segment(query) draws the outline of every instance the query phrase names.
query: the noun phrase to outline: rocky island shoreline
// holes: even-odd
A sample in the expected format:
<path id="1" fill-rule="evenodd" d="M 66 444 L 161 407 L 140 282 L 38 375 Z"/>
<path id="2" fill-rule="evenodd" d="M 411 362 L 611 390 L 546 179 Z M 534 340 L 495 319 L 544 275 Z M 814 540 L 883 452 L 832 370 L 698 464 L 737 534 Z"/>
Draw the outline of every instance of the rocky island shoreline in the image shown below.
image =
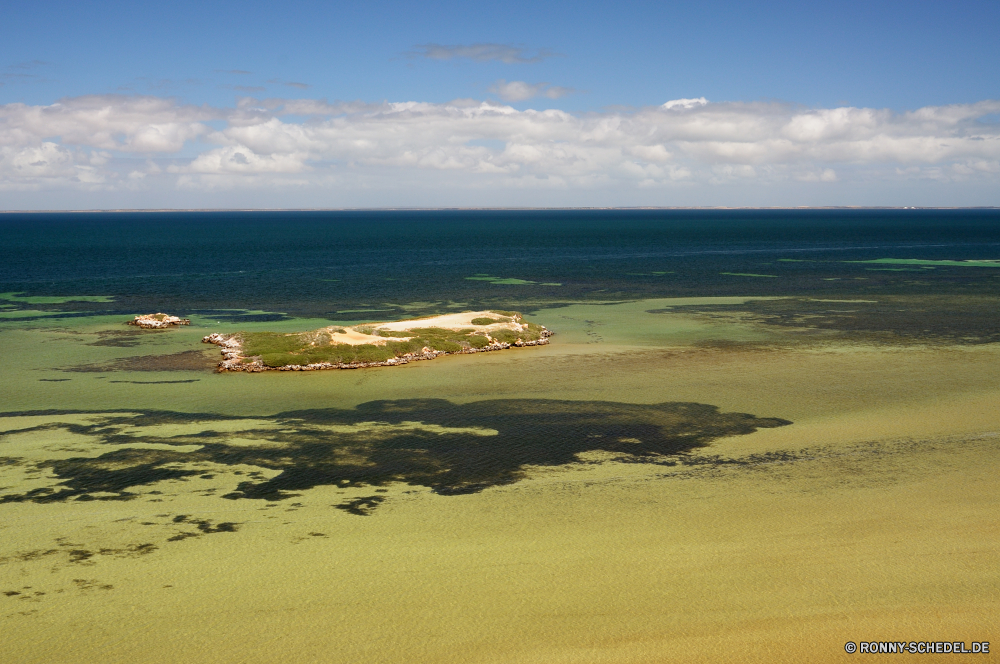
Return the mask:
<path id="1" fill-rule="evenodd" d="M 217 372 L 308 371 L 406 365 L 410 362 L 434 359 L 443 355 L 487 352 L 548 344 L 553 333 L 543 326 L 524 321 L 520 313 L 501 311 L 477 311 L 387 323 L 372 323 L 349 327 L 332 326 L 309 332 L 284 334 L 238 332 L 229 334 L 215 333 L 205 336 L 201 341 L 219 346 L 224 357 L 217 367 Z"/>
<path id="2" fill-rule="evenodd" d="M 190 325 L 190 320 L 162 313 L 136 315 L 133 320 L 127 322 L 128 325 L 137 326 L 144 329 L 159 329 L 181 325 Z"/>

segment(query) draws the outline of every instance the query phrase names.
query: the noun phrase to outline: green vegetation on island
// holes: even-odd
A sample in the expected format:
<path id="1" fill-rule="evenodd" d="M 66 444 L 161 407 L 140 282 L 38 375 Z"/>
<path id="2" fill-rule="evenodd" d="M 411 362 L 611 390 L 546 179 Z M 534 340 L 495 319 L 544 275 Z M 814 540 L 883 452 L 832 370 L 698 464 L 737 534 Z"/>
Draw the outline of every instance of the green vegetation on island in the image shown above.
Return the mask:
<path id="1" fill-rule="evenodd" d="M 221 370 L 257 371 L 290 367 L 319 369 L 402 364 L 415 359 L 430 359 L 442 354 L 469 353 L 520 346 L 544 345 L 551 333 L 542 326 L 524 321 L 519 313 L 504 311 L 480 311 L 389 323 L 371 323 L 349 327 L 333 326 L 301 333 L 239 332 L 231 335 L 213 334 L 203 340 L 223 347 L 224 360 L 219 366 Z"/>

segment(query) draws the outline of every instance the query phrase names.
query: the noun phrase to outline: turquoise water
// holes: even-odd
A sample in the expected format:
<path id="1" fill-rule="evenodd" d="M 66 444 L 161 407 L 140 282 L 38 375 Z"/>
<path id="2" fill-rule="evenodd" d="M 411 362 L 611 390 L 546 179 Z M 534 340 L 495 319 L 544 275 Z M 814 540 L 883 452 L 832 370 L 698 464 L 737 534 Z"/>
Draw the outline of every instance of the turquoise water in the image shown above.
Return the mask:
<path id="1" fill-rule="evenodd" d="M 195 475 L 192 464 L 253 465 L 279 473 L 265 482 L 230 482 L 228 496 L 275 499 L 318 484 L 380 486 L 401 480 L 454 494 L 517 481 L 527 467 L 564 465 L 586 454 L 630 455 L 642 461 L 684 453 L 718 438 L 790 423 L 782 411 L 746 413 L 722 391 L 707 404 L 642 389 L 659 381 L 670 360 L 656 349 L 774 343 L 806 325 L 818 334 L 846 334 L 865 343 L 917 334 L 953 343 L 990 343 L 997 340 L 994 298 L 1000 288 L 1000 223 L 997 211 L 425 211 L 421 212 L 245 212 L 22 214 L 0 216 L 0 339 L 6 383 L 0 413 L 23 418 L 59 413 L 127 412 L 86 426 L 55 420 L 32 424 L 32 431 L 63 430 L 110 451 L 75 462 L 59 460 L 59 445 L 47 447 L 53 482 L 39 495 L 29 485 L 7 487 L 3 501 L 88 500 L 95 492 L 123 500 L 166 477 Z M 476 357 L 446 358 L 396 369 L 302 375 L 235 376 L 212 373 L 219 350 L 199 342 L 208 332 L 246 330 L 297 331 L 360 320 L 387 320 L 487 307 L 524 311 L 557 333 L 552 346 Z M 236 438 L 260 444 L 204 441 L 196 454 L 187 449 L 199 437 L 125 436 L 115 428 L 263 417 Z M 133 314 L 159 311 L 191 318 L 190 327 L 147 332 L 123 325 Z M 639 370 L 619 370 L 607 357 L 647 356 Z M 769 329 L 732 323 L 741 316 L 769 322 Z M 332 448 L 349 460 L 325 458 Z"/>
<path id="2" fill-rule="evenodd" d="M 34 214 L 0 216 L 0 620 L 19 638 L 0 640 L 3 662 L 544 661 L 697 661 L 694 652 L 802 661 L 823 642 L 835 653 L 873 621 L 884 633 L 983 634 L 996 610 L 996 417 L 1000 214 L 994 211 L 650 211 Z M 486 308 L 518 310 L 556 333 L 549 345 L 352 371 L 214 373 L 220 350 L 200 341 L 209 332 L 290 331 Z M 159 311 L 189 317 L 192 324 L 158 332 L 124 325 L 133 315 Z"/>
<path id="3" fill-rule="evenodd" d="M 654 297 L 840 293 L 861 288 L 906 292 L 959 288 L 974 281 L 978 290 L 996 291 L 998 279 L 989 267 L 973 272 L 954 261 L 1000 259 L 1000 211 L 860 210 L 764 211 L 590 211 L 241 212 L 0 214 L 0 313 L 6 321 L 53 315 L 127 314 L 160 310 L 183 316 L 200 314 L 224 322 L 272 321 L 304 317 L 342 321 L 388 319 L 466 308 L 530 308 L 545 303 Z M 892 265 L 863 263 L 884 258 L 951 262 Z"/>

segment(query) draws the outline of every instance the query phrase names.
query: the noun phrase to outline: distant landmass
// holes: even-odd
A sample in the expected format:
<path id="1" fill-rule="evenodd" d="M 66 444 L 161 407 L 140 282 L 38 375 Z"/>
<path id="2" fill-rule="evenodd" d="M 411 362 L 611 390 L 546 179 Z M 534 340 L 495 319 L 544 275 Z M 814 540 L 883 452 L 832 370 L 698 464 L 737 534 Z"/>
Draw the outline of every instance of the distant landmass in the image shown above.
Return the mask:
<path id="1" fill-rule="evenodd" d="M 128 213 L 145 212 L 149 213 L 162 212 L 352 212 L 371 211 L 375 212 L 404 211 L 494 211 L 601 210 L 991 210 L 1000 209 L 996 206 L 896 206 L 845 205 L 841 206 L 619 206 L 555 207 L 390 207 L 382 208 L 372 207 L 350 208 L 148 208 L 40 210 L 0 210 L 0 214 L 7 213 Z"/>

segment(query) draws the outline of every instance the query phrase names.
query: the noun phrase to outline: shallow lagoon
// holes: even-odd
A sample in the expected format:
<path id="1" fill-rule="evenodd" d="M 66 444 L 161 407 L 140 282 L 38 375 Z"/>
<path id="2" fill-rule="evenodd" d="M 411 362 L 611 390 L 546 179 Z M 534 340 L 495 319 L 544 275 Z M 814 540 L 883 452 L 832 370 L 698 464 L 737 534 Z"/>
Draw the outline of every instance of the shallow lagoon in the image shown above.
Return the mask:
<path id="1" fill-rule="evenodd" d="M 80 303 L 25 302 L 1 325 L 5 387 L 0 427 L 0 617 L 3 661 L 822 661 L 843 658 L 843 642 L 862 638 L 988 640 L 998 608 L 997 486 L 1000 459 L 1000 349 L 989 339 L 992 291 L 937 281 L 924 294 L 839 285 L 810 297 L 764 299 L 780 292 L 530 302 L 530 319 L 556 331 L 550 346 L 445 358 L 395 368 L 293 374 L 213 374 L 217 349 L 198 343 L 202 335 L 221 329 L 309 330 L 337 320 L 236 311 L 239 320 L 192 314 L 192 327 L 131 335 L 120 312 L 66 317 Z M 942 290 L 963 313 L 985 311 L 986 321 L 961 338 L 943 322 Z M 469 452 L 508 462 L 482 469 L 462 465 Z M 392 312 L 452 306 L 394 301 Z M 272 482 L 299 472 L 298 487 Z M 441 478 L 464 468 L 463 484 Z"/>

